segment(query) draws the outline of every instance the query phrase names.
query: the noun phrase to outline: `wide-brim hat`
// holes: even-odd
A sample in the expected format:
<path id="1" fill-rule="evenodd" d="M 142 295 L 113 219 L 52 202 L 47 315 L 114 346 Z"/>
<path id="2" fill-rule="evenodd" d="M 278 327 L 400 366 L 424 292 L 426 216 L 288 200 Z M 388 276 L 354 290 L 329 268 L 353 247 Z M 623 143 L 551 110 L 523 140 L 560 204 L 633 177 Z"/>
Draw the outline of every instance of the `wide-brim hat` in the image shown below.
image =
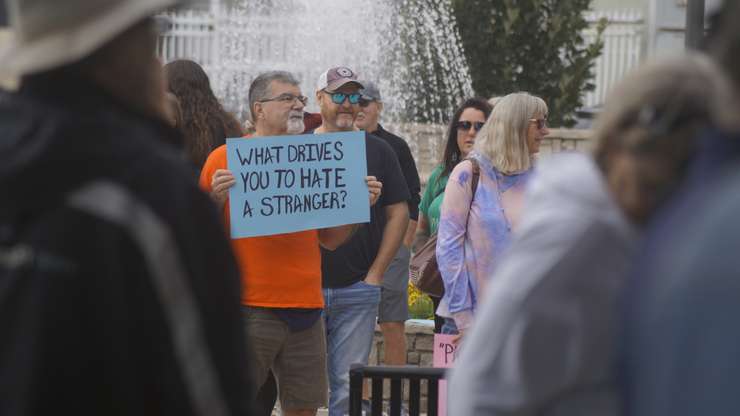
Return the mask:
<path id="1" fill-rule="evenodd" d="M 12 34 L 9 39 L 0 46 L 0 72 L 15 75 L 25 75 L 44 71 L 75 62 L 87 56 L 141 20 L 163 9 L 177 5 L 181 1 L 175 0 L 5 0 Z"/>

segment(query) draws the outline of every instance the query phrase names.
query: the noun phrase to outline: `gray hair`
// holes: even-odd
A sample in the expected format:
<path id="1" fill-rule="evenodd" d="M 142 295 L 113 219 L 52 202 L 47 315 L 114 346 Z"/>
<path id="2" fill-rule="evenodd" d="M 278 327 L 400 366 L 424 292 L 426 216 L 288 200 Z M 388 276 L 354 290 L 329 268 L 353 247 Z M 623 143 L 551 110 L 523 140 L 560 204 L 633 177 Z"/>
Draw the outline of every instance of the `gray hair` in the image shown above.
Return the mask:
<path id="1" fill-rule="evenodd" d="M 254 123 L 255 120 L 253 115 L 255 102 L 268 98 L 267 95 L 270 93 L 269 88 L 272 81 L 277 81 L 293 85 L 299 85 L 299 82 L 294 75 L 286 71 L 270 71 L 258 75 L 251 83 L 248 94 L 249 108 L 250 117 Z"/>
<path id="2" fill-rule="evenodd" d="M 601 166 L 605 166 L 608 155 L 618 150 L 634 151 L 645 148 L 661 150 L 649 152 L 656 158 L 669 158 L 679 146 L 689 152 L 696 137 L 706 124 L 723 130 L 738 131 L 736 116 L 739 107 L 731 82 L 711 59 L 704 55 L 695 53 L 688 55 L 665 58 L 649 62 L 629 74 L 613 88 L 601 114 L 596 121 L 594 131 L 595 155 Z"/>

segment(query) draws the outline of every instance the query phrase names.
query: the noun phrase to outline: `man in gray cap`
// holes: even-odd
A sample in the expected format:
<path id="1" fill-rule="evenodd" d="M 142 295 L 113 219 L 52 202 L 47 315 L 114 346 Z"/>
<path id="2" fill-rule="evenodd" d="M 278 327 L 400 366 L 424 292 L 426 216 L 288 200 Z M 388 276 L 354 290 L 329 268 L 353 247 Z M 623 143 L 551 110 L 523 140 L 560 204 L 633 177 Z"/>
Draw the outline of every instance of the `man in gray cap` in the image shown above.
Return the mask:
<path id="1" fill-rule="evenodd" d="M 0 338 L 0 411 L 4 416 L 53 414 L 98 415 L 248 415 L 249 402 L 244 337 L 241 325 L 238 272 L 217 213 L 210 199 L 199 191 L 190 170 L 174 151 L 178 134 L 165 123 L 162 69 L 155 55 L 157 33 L 149 16 L 162 8 L 175 6 L 176 0 L 6 0 L 13 38 L 0 47 L 0 73 L 21 77 L 20 89 L 0 100 L 0 160 Z"/>
<path id="2" fill-rule="evenodd" d="M 405 322 L 408 318 L 408 291 L 410 248 L 414 235 L 418 218 L 421 186 L 418 172 L 408 144 L 404 139 L 385 130 L 379 122 L 383 108 L 380 91 L 374 82 L 363 80 L 359 104 L 360 110 L 355 121 L 356 127 L 380 138 L 392 147 L 397 157 L 411 197 L 408 202 L 410 220 L 404 240 L 384 276 L 378 313 L 378 322 L 384 337 L 385 365 L 406 365 Z"/>

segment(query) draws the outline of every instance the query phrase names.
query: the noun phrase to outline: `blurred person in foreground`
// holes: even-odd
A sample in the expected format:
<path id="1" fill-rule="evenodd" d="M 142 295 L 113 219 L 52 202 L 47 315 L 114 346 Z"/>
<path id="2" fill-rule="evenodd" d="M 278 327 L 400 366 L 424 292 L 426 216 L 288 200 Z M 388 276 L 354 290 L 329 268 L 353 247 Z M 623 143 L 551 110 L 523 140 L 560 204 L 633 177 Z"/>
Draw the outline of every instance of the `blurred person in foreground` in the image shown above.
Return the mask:
<path id="1" fill-rule="evenodd" d="M 155 55 L 156 35 L 150 15 L 177 2 L 165 0 L 111 0 L 93 5 L 88 1 L 8 1 L 14 40 L 0 51 L 0 70 L 22 76 L 20 90 L 0 105 L 0 159 L 0 316 L 0 407 L 3 416 L 63 414 L 90 415 L 246 415 L 249 408 L 245 338 L 241 326 L 238 272 L 212 202 L 198 189 L 187 166 L 178 157 L 174 146 L 176 133 L 166 122 L 163 76 Z"/>
<path id="2" fill-rule="evenodd" d="M 490 115 L 492 108 L 488 102 L 481 98 L 468 98 L 454 112 L 447 129 L 446 140 L 442 161 L 430 174 L 419 206 L 419 218 L 412 250 L 417 252 L 438 230 L 440 212 L 449 175 L 457 164 L 466 158 L 473 148 L 476 136 Z M 444 323 L 444 318 L 435 313 L 442 297 L 430 296 L 433 302 L 435 314 L 435 333 L 440 333 Z"/>
<path id="3" fill-rule="evenodd" d="M 224 109 L 212 90 L 209 78 L 203 68 L 193 61 L 184 59 L 170 62 L 164 66 L 167 89 L 178 98 L 182 114 L 182 123 L 179 128 L 184 136 L 184 145 L 187 157 L 199 173 L 208 156 L 213 150 L 224 144 L 226 138 L 235 138 L 243 136 L 243 130 L 238 120 Z"/>
<path id="4" fill-rule="evenodd" d="M 526 93 L 514 93 L 506 96 L 499 101 L 476 138 L 472 153 L 452 170 L 445 189 L 445 196 L 441 208 L 436 255 L 445 290 L 437 313 L 447 319 L 441 333 L 462 336 L 472 323 L 483 287 L 509 244 L 512 232 L 517 228 L 521 212 L 525 187 L 531 176 L 535 156 L 539 151 L 540 142 L 549 132 L 547 124 L 548 107 L 542 99 Z"/>
<path id="5" fill-rule="evenodd" d="M 727 126 L 706 126 L 698 141 L 698 154 L 688 165 L 689 175 L 674 198 L 668 201 L 650 225 L 634 271 L 629 283 L 624 363 L 628 413 L 632 415 L 721 415 L 740 414 L 740 396 L 737 388 L 740 371 L 740 333 L 736 318 L 740 312 L 740 220 L 740 132 L 737 125 Z M 727 88 L 737 100 L 740 94 L 740 2 L 727 0 L 719 17 L 718 25 L 707 43 L 709 53 L 733 81 Z M 738 107 L 727 105 L 723 113 L 713 109 L 713 116 L 727 115 L 736 125 L 740 115 Z"/>
<path id="6" fill-rule="evenodd" d="M 403 242 L 384 275 L 378 312 L 378 322 L 384 338 L 384 365 L 406 365 L 406 355 L 405 322 L 408 318 L 408 294 L 410 246 L 413 240 L 418 218 L 421 185 L 416 165 L 407 142 L 402 138 L 388 131 L 379 123 L 383 107 L 380 91 L 372 81 L 362 81 L 363 88 L 361 91 L 360 110 L 355 121 L 357 127 L 385 141 L 394 151 L 398 159 L 411 198 L 408 201 L 410 221 Z"/>
<path id="7" fill-rule="evenodd" d="M 450 413 L 460 415 L 620 415 L 621 404 L 615 369 L 620 300 L 640 230 L 686 175 L 685 165 L 694 152 L 695 138 L 703 126 L 722 122 L 713 115 L 729 109 L 728 82 L 709 59 L 696 55 L 649 64 L 624 79 L 612 92 L 595 129 L 595 154 L 557 154 L 539 166 L 530 185 L 521 225 L 506 255 L 496 269 L 485 294 L 485 299 L 469 338 L 465 340 L 450 383 Z"/>

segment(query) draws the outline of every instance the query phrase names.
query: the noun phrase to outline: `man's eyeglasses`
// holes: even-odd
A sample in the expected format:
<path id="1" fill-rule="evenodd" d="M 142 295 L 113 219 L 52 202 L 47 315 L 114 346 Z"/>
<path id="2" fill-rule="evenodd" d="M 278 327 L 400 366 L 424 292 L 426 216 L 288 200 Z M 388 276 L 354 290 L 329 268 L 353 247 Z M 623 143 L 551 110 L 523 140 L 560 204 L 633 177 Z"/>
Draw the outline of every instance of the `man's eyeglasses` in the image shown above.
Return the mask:
<path id="1" fill-rule="evenodd" d="M 285 93 L 275 97 L 266 99 L 259 100 L 258 102 L 267 102 L 274 101 L 286 103 L 290 102 L 291 103 L 297 100 L 301 102 L 305 107 L 308 101 L 308 99 L 306 96 L 300 95 L 297 96 L 289 93 Z"/>
<path id="2" fill-rule="evenodd" d="M 536 122 L 537 128 L 540 130 L 545 129 L 543 128 L 547 127 L 547 120 L 546 118 L 542 118 L 538 119 L 533 118 L 528 121 L 532 122 Z"/>
<path id="3" fill-rule="evenodd" d="M 338 105 L 340 105 L 344 103 L 346 99 L 349 99 L 350 104 L 357 104 L 360 102 L 361 94 L 359 93 L 352 93 L 346 94 L 348 93 L 337 92 L 331 93 L 324 91 L 330 95 L 332 102 Z"/>
<path id="4" fill-rule="evenodd" d="M 364 108 L 368 106 L 370 103 L 374 101 L 374 100 L 367 99 L 361 98 L 359 101 L 359 103 L 360 107 Z"/>
<path id="5" fill-rule="evenodd" d="M 456 128 L 459 130 L 464 131 L 469 131 L 472 126 L 476 132 L 479 132 L 482 128 L 485 123 L 483 122 L 458 121 L 456 124 Z"/>

